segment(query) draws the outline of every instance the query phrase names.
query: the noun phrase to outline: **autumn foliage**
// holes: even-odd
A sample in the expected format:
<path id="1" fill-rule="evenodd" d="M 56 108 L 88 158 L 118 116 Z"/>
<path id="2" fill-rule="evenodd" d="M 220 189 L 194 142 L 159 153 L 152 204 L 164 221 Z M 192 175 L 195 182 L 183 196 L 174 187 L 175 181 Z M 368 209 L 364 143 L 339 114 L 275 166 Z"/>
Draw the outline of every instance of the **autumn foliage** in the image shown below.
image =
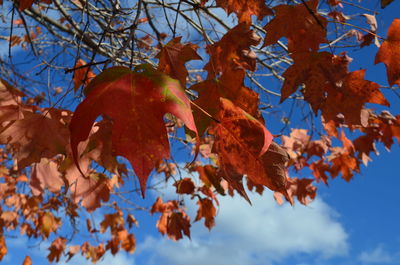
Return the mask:
<path id="1" fill-rule="evenodd" d="M 385 35 L 378 35 L 378 25 L 372 12 L 362 15 L 363 26 L 352 24 L 350 6 L 340 1 L 274 1 L 252 0 L 181 1 L 194 14 L 201 14 L 218 22 L 225 33 L 208 32 L 175 4 L 166 3 L 153 6 L 167 23 L 162 27 L 155 25 L 157 18 L 149 12 L 150 1 L 139 1 L 131 8 L 113 6 L 112 0 L 105 5 L 111 13 L 96 11 L 98 3 L 72 0 L 64 5 L 58 1 L 6 0 L 2 6 L 14 14 L 9 26 L 23 33 L 4 37 L 9 49 L 20 47 L 22 52 L 37 60 L 31 71 L 54 71 L 57 77 L 67 73 L 66 79 L 51 85 L 55 91 L 49 91 L 43 83 L 28 80 L 15 69 L 12 59 L 5 60 L 0 71 L 0 261 L 7 253 L 7 233 L 14 231 L 30 238 L 50 241 L 47 258 L 51 262 L 69 259 L 79 253 L 94 262 L 99 261 L 107 251 L 114 255 L 121 250 L 133 253 L 136 247 L 134 232 L 140 222 L 135 216 L 136 211 L 145 211 L 157 217 L 157 230 L 174 241 L 189 236 L 192 223 L 200 220 L 210 230 L 218 223 L 216 219 L 220 196 L 241 196 L 251 204 L 248 192 L 263 194 L 265 189 L 272 191 L 278 204 L 310 203 L 316 196 L 318 183 L 327 184 L 338 175 L 349 182 L 369 162 L 379 142 L 389 150 L 396 140 L 400 143 L 400 117 L 390 113 L 391 99 L 384 90 L 395 91 L 400 84 L 400 19 L 394 19 Z M 335 45 L 342 42 L 357 50 L 369 46 L 377 54 L 368 59 L 376 64 L 382 63 L 386 66 L 388 87 L 371 80 L 365 69 L 352 70 L 351 51 Z M 51 44 L 55 49 L 51 52 L 39 49 L 49 35 L 74 50 L 76 57 L 61 68 L 52 64 L 65 50 L 55 42 Z M 98 28 L 88 23 L 83 29 L 75 20 L 85 12 L 95 20 L 101 30 L 98 36 L 92 32 Z M 174 19 L 175 14 L 198 31 L 195 37 L 188 37 Z M 159 183 L 167 183 L 177 199 L 166 200 L 157 192 Z M 279 91 L 272 91 L 263 76 L 269 76 L 279 82 Z M 196 216 L 190 216 L 184 204 L 192 199 L 197 207 Z M 230 16 L 231 23 L 222 21 L 212 11 L 214 7 Z M 87 233 L 92 240 L 71 239 L 70 233 Z M 272 113 L 286 107 L 288 112 L 277 121 Z M 47 15 L 48 8 L 58 12 L 57 21 Z M 31 83 L 33 88 L 39 83 L 39 90 L 20 85 L 20 80 Z M 125 22 L 122 18 L 129 10 L 132 21 Z M 100 213 L 101 220 L 87 218 L 93 213 Z M 309 174 L 307 178 L 296 176 L 302 169 Z M 385 9 L 392 1 L 381 0 L 381 6 Z M 272 123 L 273 119 L 284 127 L 281 131 Z M 23 264 L 32 264 L 28 255 Z M 76 12 L 71 17 L 65 12 Z M 97 234 L 104 234 L 99 241 Z"/>

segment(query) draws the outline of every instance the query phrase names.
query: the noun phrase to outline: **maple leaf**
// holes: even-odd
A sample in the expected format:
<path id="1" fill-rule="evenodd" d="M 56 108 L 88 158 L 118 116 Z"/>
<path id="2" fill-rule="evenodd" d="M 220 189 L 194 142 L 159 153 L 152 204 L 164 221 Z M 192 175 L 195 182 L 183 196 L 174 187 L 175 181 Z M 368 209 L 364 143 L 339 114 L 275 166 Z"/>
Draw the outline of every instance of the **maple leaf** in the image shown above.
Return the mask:
<path id="1" fill-rule="evenodd" d="M 329 18 L 330 17 L 331 17 L 336 20 L 343 23 L 349 18 L 342 13 L 344 12 L 339 12 L 335 10 L 328 13 Z"/>
<path id="2" fill-rule="evenodd" d="M 200 180 L 208 187 L 209 187 L 213 186 L 219 194 L 225 195 L 224 189 L 222 188 L 221 183 L 222 178 L 221 177 L 218 173 L 218 168 L 215 167 L 211 165 L 207 165 L 203 166 L 197 166 L 193 169 L 198 172 Z"/>
<path id="3" fill-rule="evenodd" d="M 101 233 L 105 233 L 108 228 L 110 228 L 112 234 L 118 231 L 119 229 L 124 223 L 123 215 L 121 211 L 118 211 L 112 214 L 106 214 L 105 213 L 104 218 L 100 224 L 100 231 Z"/>
<path id="4" fill-rule="evenodd" d="M 183 238 L 183 234 L 190 238 L 190 220 L 188 216 L 183 212 L 174 212 L 168 217 L 167 226 L 167 233 L 169 238 L 175 241 L 176 241 Z"/>
<path id="5" fill-rule="evenodd" d="M 132 228 L 133 224 L 135 224 L 137 228 L 139 226 L 139 222 L 137 220 L 132 214 L 128 214 L 127 219 L 128 227 L 131 228 Z"/>
<path id="6" fill-rule="evenodd" d="M 8 248 L 7 248 L 5 239 L 4 235 L 0 235 L 0 262 L 8 252 Z"/>
<path id="7" fill-rule="evenodd" d="M 79 245 L 75 245 L 73 246 L 69 246 L 69 250 L 67 254 L 68 257 L 66 261 L 67 262 L 80 250 L 80 246 Z"/>
<path id="8" fill-rule="evenodd" d="M 92 262 L 95 263 L 103 257 L 105 253 L 104 244 L 102 244 L 102 243 L 97 246 L 93 246 L 91 245 L 86 241 L 85 243 L 81 245 L 81 251 L 82 255 L 86 256 L 87 259 L 91 259 Z"/>
<path id="9" fill-rule="evenodd" d="M 325 163 L 323 159 L 322 159 L 320 160 L 319 160 L 310 164 L 310 168 L 312 171 L 312 173 L 317 181 L 322 180 L 326 185 L 328 182 L 328 175 L 325 173 L 330 170 L 330 165 L 326 163 Z"/>
<path id="10" fill-rule="evenodd" d="M 113 125 L 112 120 L 108 119 L 103 119 L 102 121 L 98 122 L 93 126 L 92 131 L 89 137 L 88 141 L 87 146 L 84 152 L 86 157 L 95 161 L 107 170 L 112 173 L 118 173 L 118 163 L 116 158 L 113 154 L 112 144 L 110 140 L 112 135 L 112 131 Z"/>
<path id="11" fill-rule="evenodd" d="M 217 212 L 213 204 L 212 200 L 208 199 L 199 199 L 197 203 L 199 206 L 195 220 L 196 221 L 198 221 L 203 218 L 205 219 L 204 222 L 205 226 L 210 230 L 211 230 L 211 228 L 215 226 L 215 217 Z"/>
<path id="12" fill-rule="evenodd" d="M 228 100 L 221 98 L 221 110 L 218 116 L 220 123 L 216 124 L 210 133 L 215 135 L 214 149 L 218 156 L 220 171 L 223 178 L 239 192 L 244 198 L 249 199 L 245 194 L 241 180 L 245 174 L 253 183 L 266 186 L 270 189 L 276 191 L 280 191 L 285 194 L 285 184 L 286 174 L 284 166 L 288 159 L 287 153 L 272 141 L 272 136 L 266 128 L 261 123 Z"/>
<path id="13" fill-rule="evenodd" d="M 2 79 L 0 79 L 0 106 L 13 105 L 19 105 L 21 102 L 21 96 L 22 98 L 26 95 L 11 85 L 6 81 Z"/>
<path id="14" fill-rule="evenodd" d="M 379 140 L 379 141 L 383 142 L 386 148 L 390 149 L 394 141 L 393 138 L 396 138 L 400 143 L 400 115 L 395 117 L 388 111 L 383 111 L 378 115 L 371 112 L 368 112 L 367 124 L 360 129 L 366 134 L 359 137 L 353 141 L 355 148 L 359 153 L 359 158 L 363 158 L 364 165 L 370 152 L 378 153 L 375 146 L 375 141 Z"/>
<path id="15" fill-rule="evenodd" d="M 191 179 L 189 178 L 184 178 L 174 183 L 174 185 L 176 188 L 176 193 L 181 194 L 192 194 L 195 190 L 195 185 Z"/>
<path id="16" fill-rule="evenodd" d="M 335 147 L 331 148 L 331 153 L 328 158 L 328 161 L 332 163 L 332 165 L 329 171 L 333 179 L 341 173 L 343 180 L 350 181 L 354 174 L 353 172 L 359 172 L 359 161 L 355 158 L 354 154 L 355 148 L 353 142 L 349 140 L 343 132 L 342 132 L 339 138 L 343 142 L 343 147 Z"/>
<path id="17" fill-rule="evenodd" d="M 61 221 L 61 218 L 55 217 L 49 212 L 44 212 L 46 213 L 41 214 L 39 218 L 39 223 L 40 231 L 42 235 L 44 238 L 48 238 L 51 232 L 55 232 L 60 225 Z"/>
<path id="18" fill-rule="evenodd" d="M 287 178 L 287 195 L 285 197 L 292 205 L 294 200 L 293 201 L 294 196 L 296 196 L 301 204 L 306 205 L 310 203 L 315 198 L 317 189 L 316 187 L 312 185 L 313 179 L 303 178 L 302 179 L 296 178 Z M 274 193 L 274 197 L 280 205 L 283 203 L 282 195 L 279 191 Z"/>
<path id="19" fill-rule="evenodd" d="M 280 38 L 285 37 L 288 39 L 289 51 L 293 52 L 308 51 L 314 51 L 318 50 L 321 43 L 326 43 L 326 32 L 327 20 L 317 13 L 318 0 L 312 0 L 310 1 L 291 6 L 292 5 L 280 5 L 273 8 L 276 15 L 264 28 L 267 33 L 263 46 L 267 46 L 276 43 Z"/>
<path id="20" fill-rule="evenodd" d="M 389 106 L 389 103 L 379 89 L 381 85 L 364 79 L 365 70 L 357 70 L 347 74 L 343 80 L 343 82 L 335 87 L 327 86 L 327 97 L 324 105 L 322 108 L 322 114 L 325 120 L 335 120 L 338 114 L 343 114 L 347 124 L 352 124 L 356 125 L 361 124 L 361 112 L 365 103 L 372 103 Z M 337 102 L 341 102 L 341 104 L 337 104 Z"/>
<path id="21" fill-rule="evenodd" d="M 160 53 L 155 57 L 160 59 L 159 61 L 157 70 L 163 72 L 176 79 L 180 81 L 182 87 L 184 88 L 186 85 L 186 79 L 188 75 L 188 72 L 185 66 L 185 62 L 192 60 L 201 60 L 202 58 L 198 55 L 196 51 L 198 46 L 190 43 L 184 45 L 180 43 L 182 37 L 176 37 L 170 41 L 164 46 L 161 49 Z"/>
<path id="22" fill-rule="evenodd" d="M 259 95 L 254 91 L 242 84 L 246 73 L 242 70 L 234 70 L 228 69 L 221 77 L 219 80 L 206 80 L 194 85 L 190 88 L 198 93 L 198 98 L 193 102 L 202 109 L 195 108 L 193 113 L 199 134 L 202 135 L 212 123 L 214 118 L 219 110 L 219 100 L 221 97 L 229 99 L 236 105 L 257 119 L 262 120 L 262 117 L 258 109 Z"/>
<path id="23" fill-rule="evenodd" d="M 71 194 L 72 199 L 77 203 L 82 199 L 82 205 L 90 212 L 96 209 L 101 206 L 101 200 L 106 202 L 109 200 L 110 192 L 111 188 L 109 179 L 104 174 L 92 172 L 88 176 L 84 177 L 75 170 L 74 169 L 74 173 L 67 173 L 67 179 L 70 184 Z"/>
<path id="24" fill-rule="evenodd" d="M 74 91 L 76 92 L 81 85 L 85 85 L 86 86 L 96 75 L 91 71 L 89 67 L 84 67 L 86 64 L 85 60 L 79 59 L 76 63 L 74 67 L 75 68 L 79 68 L 74 71 L 73 79 L 74 83 Z"/>
<path id="25" fill-rule="evenodd" d="M 25 110 L 20 111 L 18 107 L 14 108 L 11 116 L 7 111 L 11 108 L 0 107 L 0 122 L 3 122 L 0 126 L 0 144 L 6 144 L 11 147 L 17 160 L 19 169 L 22 169 L 30 165 L 35 162 L 39 162 L 43 158 L 51 158 L 55 155 L 65 153 L 68 142 L 69 133 L 65 123 L 57 119 L 53 119 L 50 112 L 47 112 L 46 115 Z M 4 123 L 7 120 L 7 124 Z"/>
<path id="26" fill-rule="evenodd" d="M 346 151 L 340 148 L 334 148 L 333 150 L 332 148 L 332 153 L 329 157 L 329 161 L 333 164 L 330 170 L 330 172 L 333 178 L 335 178 L 340 173 L 342 174 L 342 178 L 346 180 L 346 181 L 350 181 L 353 176 L 354 172 L 359 172 L 359 165 L 357 160 L 353 155 Z"/>
<path id="27" fill-rule="evenodd" d="M 259 44 L 261 40 L 261 37 L 257 35 L 255 31 L 250 29 L 248 24 L 244 23 L 241 23 L 228 31 L 221 39 L 221 40 L 211 45 L 208 45 L 206 49 L 207 53 L 210 54 L 210 61 L 205 65 L 204 69 L 208 71 L 208 78 L 211 79 L 224 72 L 230 69 L 236 70 L 239 69 L 245 69 L 253 71 L 255 70 L 256 62 L 256 54 L 250 50 L 250 46 Z"/>
<path id="28" fill-rule="evenodd" d="M 230 15 L 233 11 L 237 16 L 240 24 L 242 22 L 251 23 L 251 16 L 256 15 L 258 20 L 262 20 L 266 16 L 272 15 L 273 13 L 271 9 L 266 5 L 265 1 L 261 0 L 217 0 L 216 2 L 217 6 L 222 7 Z"/>
<path id="29" fill-rule="evenodd" d="M 17 227 L 18 223 L 18 213 L 14 211 L 2 211 L 0 217 L 1 223 L 3 223 L 3 227 L 4 226 L 8 229 L 14 229 Z"/>
<path id="30" fill-rule="evenodd" d="M 30 181 L 30 186 L 32 190 L 32 195 L 37 196 L 44 193 L 45 187 L 51 192 L 56 193 L 60 193 L 61 187 L 65 184 L 61 174 L 58 170 L 58 164 L 54 161 L 42 157 L 40 163 L 35 163 L 32 168 L 31 180 Z"/>
<path id="31" fill-rule="evenodd" d="M 72 153 L 76 164 L 78 165 L 78 144 L 87 138 L 95 119 L 101 114 L 105 115 L 113 120 L 112 137 L 112 146 L 115 155 L 125 156 L 130 162 L 139 180 L 143 197 L 144 195 L 148 176 L 159 160 L 170 158 L 170 153 L 168 139 L 163 117 L 166 112 L 170 113 L 181 119 L 189 129 L 197 133 L 192 114 L 189 101 L 177 80 L 172 79 L 166 75 L 147 66 L 143 66 L 134 72 L 124 67 L 113 67 L 106 70 L 96 77 L 85 90 L 87 94 L 86 99 L 78 106 L 70 123 Z"/>
<path id="32" fill-rule="evenodd" d="M 133 234 L 129 234 L 126 230 L 123 230 L 118 232 L 118 237 L 121 242 L 121 246 L 125 251 L 131 253 L 129 254 L 133 254 L 136 249 L 136 242 L 135 238 Z"/>
<path id="33" fill-rule="evenodd" d="M 400 85 L 400 63 L 398 59 L 400 56 L 400 19 L 394 19 L 388 30 L 387 38 L 382 44 L 375 58 L 375 64 L 382 62 L 385 64 L 387 72 L 388 81 L 390 86 L 392 86 L 395 84 Z"/>
<path id="34" fill-rule="evenodd" d="M 295 57 L 295 63 L 286 70 L 283 75 L 285 80 L 281 90 L 281 102 L 282 102 L 295 92 L 300 85 L 304 83 L 305 87 L 303 93 L 306 101 L 310 103 L 315 113 L 324 103 L 325 88 L 328 83 L 334 85 L 342 80 L 348 71 L 349 58 L 344 54 L 338 57 L 327 52 L 322 52 L 318 53 L 314 52 L 306 52 L 304 53 L 297 53 Z"/>
<path id="35" fill-rule="evenodd" d="M 156 225 L 160 233 L 163 235 L 167 234 L 169 238 L 175 241 L 180 239 L 183 237 L 182 233 L 190 238 L 190 219 L 188 215 L 179 207 L 178 202 L 174 200 L 164 203 L 159 196 L 156 201 L 152 206 L 151 213 L 160 212 L 162 214 Z"/>
<path id="36" fill-rule="evenodd" d="M 54 260 L 58 263 L 63 253 L 66 246 L 67 239 L 66 239 L 62 237 L 57 237 L 51 244 L 49 248 L 48 248 L 50 252 L 47 257 L 49 261 L 49 262 L 53 262 Z"/>

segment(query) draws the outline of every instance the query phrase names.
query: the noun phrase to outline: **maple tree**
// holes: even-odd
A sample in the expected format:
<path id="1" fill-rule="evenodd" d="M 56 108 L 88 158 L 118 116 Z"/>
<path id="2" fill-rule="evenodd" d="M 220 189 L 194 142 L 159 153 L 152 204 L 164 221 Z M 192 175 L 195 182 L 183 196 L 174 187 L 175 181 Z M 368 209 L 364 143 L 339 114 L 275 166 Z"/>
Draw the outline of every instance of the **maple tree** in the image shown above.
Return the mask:
<path id="1" fill-rule="evenodd" d="M 371 153 L 377 153 L 376 143 L 382 143 L 388 150 L 400 137 L 400 115 L 393 115 L 388 92 L 398 95 L 397 88 L 400 84 L 400 19 L 394 19 L 386 33 L 378 31 L 377 17 L 385 12 L 376 5 L 371 9 L 367 4 L 337 0 L 282 1 L 244 0 L 198 0 L 162 1 L 137 0 L 134 4 L 115 1 L 4 0 L 0 2 L 8 29 L 0 32 L 0 40 L 7 49 L 0 61 L 0 260 L 8 253 L 6 234 L 15 231 L 30 238 L 49 241 L 48 261 L 57 262 L 64 258 L 69 260 L 79 253 L 96 263 L 108 252 L 114 255 L 121 250 L 133 253 L 136 247 L 134 232 L 140 221 L 135 218 L 135 212 L 144 211 L 159 218 L 156 225 L 160 233 L 173 240 L 189 237 L 191 224 L 201 220 L 210 231 L 215 226 L 219 196 L 241 196 L 250 202 L 247 192 L 263 193 L 264 189 L 273 190 L 276 203 L 307 204 L 315 198 L 319 181 L 325 184 L 339 176 L 349 182 L 371 159 Z M 366 75 L 365 69 L 351 71 L 352 52 L 367 46 L 375 51 L 370 62 L 385 64 L 388 86 Z M 177 199 L 165 201 L 158 192 L 163 182 L 172 185 Z M 196 216 L 188 216 L 185 206 L 186 200 L 194 200 L 198 206 Z M 80 241 L 74 237 L 78 233 L 87 233 L 92 240 Z M 102 215 L 98 222 L 86 217 L 96 211 Z M 308 178 L 297 177 L 297 173 L 306 168 L 310 173 Z M 380 8 L 387 8 L 394 0 L 380 0 Z M 27 255 L 23 264 L 32 264 L 31 258 Z"/>

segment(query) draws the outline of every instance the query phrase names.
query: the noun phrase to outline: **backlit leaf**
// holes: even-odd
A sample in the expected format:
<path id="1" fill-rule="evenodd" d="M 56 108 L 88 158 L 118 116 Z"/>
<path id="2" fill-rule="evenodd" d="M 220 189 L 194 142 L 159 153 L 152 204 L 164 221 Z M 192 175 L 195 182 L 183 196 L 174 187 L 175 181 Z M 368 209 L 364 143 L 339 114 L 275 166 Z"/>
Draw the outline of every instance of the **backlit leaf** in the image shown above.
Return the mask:
<path id="1" fill-rule="evenodd" d="M 169 144 L 163 118 L 164 114 L 170 113 L 181 119 L 191 131 L 197 132 L 192 115 L 189 101 L 178 82 L 161 73 L 146 66 L 136 72 L 124 67 L 113 67 L 106 70 L 95 78 L 86 89 L 87 97 L 77 108 L 70 124 L 71 136 L 71 147 L 76 164 L 78 164 L 78 152 L 77 147 L 80 142 L 87 139 L 95 119 L 100 115 L 106 115 L 113 121 L 112 136 L 112 147 L 115 155 L 121 155 L 129 160 L 139 180 L 143 196 L 145 192 L 147 179 L 158 160 L 170 158 Z"/>
<path id="2" fill-rule="evenodd" d="M 273 8 L 276 16 L 264 28 L 267 33 L 263 46 L 267 46 L 275 43 L 284 36 L 288 39 L 289 50 L 293 52 L 306 51 L 318 51 L 320 43 L 326 43 L 326 32 L 327 20 L 317 13 L 318 0 L 313 0 L 295 5 L 280 5 Z"/>
<path id="3" fill-rule="evenodd" d="M 164 46 L 162 48 L 158 55 L 159 61 L 157 70 L 163 72 L 176 79 L 180 81 L 182 87 L 184 88 L 186 85 L 186 79 L 188 75 L 188 72 L 185 66 L 185 62 L 192 60 L 199 60 L 203 59 L 196 53 L 198 47 L 193 44 L 186 44 L 184 45 L 180 43 L 182 37 L 178 37 L 173 39 Z"/>
<path id="4" fill-rule="evenodd" d="M 395 84 L 400 85 L 400 62 L 398 58 L 400 58 L 400 19 L 395 19 L 392 23 L 389 28 L 386 40 L 382 44 L 375 58 L 375 64 L 382 62 L 386 65 L 387 75 L 390 86 L 392 86 Z"/>

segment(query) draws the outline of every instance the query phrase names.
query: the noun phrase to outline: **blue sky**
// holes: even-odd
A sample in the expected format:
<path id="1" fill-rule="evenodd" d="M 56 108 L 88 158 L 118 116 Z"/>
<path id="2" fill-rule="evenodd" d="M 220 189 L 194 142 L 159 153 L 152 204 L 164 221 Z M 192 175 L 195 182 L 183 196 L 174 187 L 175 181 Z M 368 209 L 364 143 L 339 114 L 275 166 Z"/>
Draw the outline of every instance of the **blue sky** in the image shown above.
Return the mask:
<path id="1" fill-rule="evenodd" d="M 177 265 L 183 264 L 198 265 L 210 264 L 227 265 L 267 265 L 271 264 L 292 265 L 313 265 L 400 264 L 400 219 L 398 190 L 400 186 L 398 168 L 400 161 L 400 149 L 397 141 L 389 152 L 381 145 L 377 146 L 381 155 L 372 157 L 373 161 L 348 183 L 341 179 L 331 180 L 329 186 L 318 184 L 319 192 L 316 200 L 308 206 L 297 204 L 293 207 L 288 205 L 278 206 L 273 199 L 271 192 L 266 192 L 263 197 L 251 195 L 253 207 L 237 196 L 233 198 L 227 197 L 220 198 L 220 205 L 216 222 L 217 226 L 210 232 L 199 222 L 193 225 L 191 240 L 185 239 L 178 242 L 173 242 L 159 235 L 155 227 L 156 219 L 142 215 L 138 216 L 140 227 L 135 232 L 137 240 L 137 251 L 133 256 L 122 252 L 113 258 L 109 253 L 99 264 L 130 265 L 154 264 Z M 22 264 L 25 255 L 31 255 L 34 264 L 48 264 L 46 259 L 49 243 L 42 243 L 39 247 L 35 241 L 30 242 L 24 237 L 8 238 L 9 253 L 1 264 Z M 368 68 L 367 79 L 386 84 L 385 70 L 382 64 L 374 66 L 372 61 L 378 48 L 371 46 L 354 53 L 358 62 L 351 64 L 351 69 L 355 70 L 362 66 Z M 378 34 L 385 36 L 387 29 L 394 17 L 400 17 L 400 1 L 396 0 L 377 17 L 379 25 Z M 389 90 L 384 93 L 392 104 L 392 114 L 400 114 L 399 101 Z M 78 254 L 69 264 L 92 264 Z M 188 211 L 193 221 L 195 216 L 196 206 L 188 200 Z M 166 197 L 173 196 L 173 190 L 167 186 L 165 191 Z M 154 200 L 155 194 L 149 193 L 149 200 Z"/>

